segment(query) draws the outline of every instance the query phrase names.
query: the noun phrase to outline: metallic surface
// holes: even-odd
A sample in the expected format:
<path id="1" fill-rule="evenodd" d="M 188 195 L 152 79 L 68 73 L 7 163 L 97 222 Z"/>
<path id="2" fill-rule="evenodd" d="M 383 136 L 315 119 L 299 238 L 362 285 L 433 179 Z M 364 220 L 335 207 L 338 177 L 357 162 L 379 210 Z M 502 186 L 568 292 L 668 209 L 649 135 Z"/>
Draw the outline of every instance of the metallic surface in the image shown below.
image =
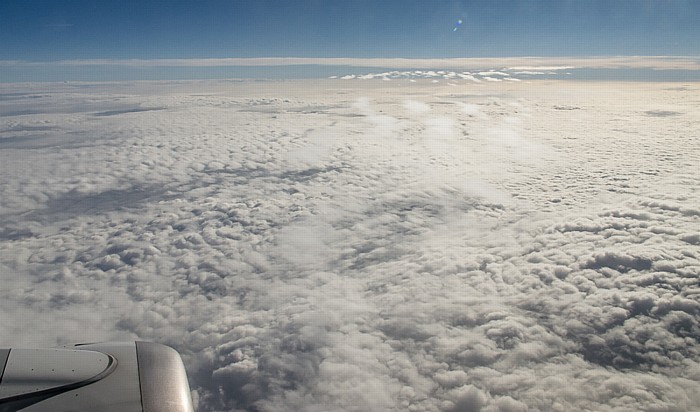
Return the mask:
<path id="1" fill-rule="evenodd" d="M 58 389 L 64 387 L 89 384 L 94 381 L 96 376 L 100 375 L 113 365 L 114 360 L 102 353 L 87 351 L 59 349 L 12 349 L 7 360 L 0 389 L 0 398 L 7 398 Z"/>
<path id="2" fill-rule="evenodd" d="M 189 386 L 186 373 L 181 359 L 177 351 L 166 346 L 148 342 L 136 342 L 143 407 L 143 412 L 193 412 Z"/>
<path id="3" fill-rule="evenodd" d="M 10 352 L 10 349 L 0 349 L 0 384 L 1 384 L 4 371 L 6 363 L 7 360 Z"/>
<path id="4" fill-rule="evenodd" d="M 125 343 L 99 343 L 81 344 L 61 349 L 0 349 L 0 412 L 85 412 L 89 411 L 132 412 L 193 412 L 189 385 L 181 358 L 175 350 L 167 346 L 145 342 L 129 342 Z"/>
<path id="5" fill-rule="evenodd" d="M 135 342 L 128 343 L 108 343 L 76 346 L 79 350 L 103 352 L 117 359 L 117 366 L 113 372 L 98 381 L 86 386 L 58 394 L 47 399 L 22 409 L 23 412 L 111 411 L 116 412 L 142 412 L 138 373 L 138 369 Z"/>

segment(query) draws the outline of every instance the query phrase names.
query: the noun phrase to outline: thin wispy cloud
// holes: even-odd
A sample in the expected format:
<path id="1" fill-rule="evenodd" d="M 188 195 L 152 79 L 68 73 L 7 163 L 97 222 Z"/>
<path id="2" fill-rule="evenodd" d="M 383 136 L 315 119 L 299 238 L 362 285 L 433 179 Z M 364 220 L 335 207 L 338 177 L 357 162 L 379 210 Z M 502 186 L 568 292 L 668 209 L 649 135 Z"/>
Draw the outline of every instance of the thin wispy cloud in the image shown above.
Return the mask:
<path id="1" fill-rule="evenodd" d="M 182 354 L 197 411 L 397 411 L 452 412 L 700 410 L 700 130 L 700 24 L 700 1 L 566 2 L 384 0 L 380 1 L 139 1 L 124 5 L 108 1 L 34 2 L 29 0 L 0 3 L 0 347 L 57 346 L 75 342 L 145 340 L 171 345 Z"/>
<path id="2" fill-rule="evenodd" d="M 459 69 L 508 68 L 515 70 L 561 70 L 577 68 L 635 68 L 687 70 L 700 70 L 700 57 L 656 56 L 618 56 L 616 57 L 559 57 L 555 58 L 543 57 L 466 58 L 424 59 L 396 58 L 314 58 L 292 57 L 242 58 L 134 59 L 85 59 L 46 61 L 0 60 L 0 66 L 115 66 L 138 67 L 224 67 L 269 66 L 318 65 L 328 66 L 381 67 L 401 69 L 416 68 L 445 69 Z"/>

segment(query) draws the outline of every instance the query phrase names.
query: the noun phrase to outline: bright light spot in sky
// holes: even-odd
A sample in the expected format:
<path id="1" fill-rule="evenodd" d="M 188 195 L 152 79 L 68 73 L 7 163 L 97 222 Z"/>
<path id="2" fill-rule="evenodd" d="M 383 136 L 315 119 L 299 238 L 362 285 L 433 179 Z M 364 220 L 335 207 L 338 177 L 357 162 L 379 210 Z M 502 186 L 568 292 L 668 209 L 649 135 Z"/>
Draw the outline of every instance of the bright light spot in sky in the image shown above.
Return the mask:
<path id="1" fill-rule="evenodd" d="M 456 23 L 454 29 L 453 27 L 453 32 L 456 32 L 459 27 L 460 27 L 463 22 L 460 18 Z"/>

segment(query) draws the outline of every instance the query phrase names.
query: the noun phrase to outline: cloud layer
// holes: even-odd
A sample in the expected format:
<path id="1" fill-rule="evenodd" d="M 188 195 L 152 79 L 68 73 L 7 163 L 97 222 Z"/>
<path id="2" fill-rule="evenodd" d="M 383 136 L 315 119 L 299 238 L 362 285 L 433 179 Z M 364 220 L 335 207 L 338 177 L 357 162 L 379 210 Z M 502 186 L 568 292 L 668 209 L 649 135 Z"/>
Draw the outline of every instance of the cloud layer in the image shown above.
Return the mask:
<path id="1" fill-rule="evenodd" d="M 697 86 L 670 87 L 663 83 L 480 82 L 460 78 L 457 86 L 404 80 L 378 81 L 183 82 L 0 86 L 0 309 L 3 346 L 49 346 L 71 342 L 138 338 L 172 345 L 183 354 L 199 410 L 410 410 L 415 411 L 634 410 L 692 410 L 700 406 L 700 285 L 700 199 Z"/>
<path id="2" fill-rule="evenodd" d="M 689 56 L 610 56 L 606 57 L 508 57 L 486 58 L 482 57 L 421 59 L 415 58 L 332 58 L 290 57 L 232 58 L 172 59 L 82 59 L 47 62 L 37 62 L 13 60 L 0 61 L 0 66 L 30 66 L 43 65 L 66 66 L 119 66 L 142 67 L 203 67 L 320 65 L 367 67 L 383 67 L 397 69 L 429 68 L 434 69 L 482 69 L 488 67 L 499 67 L 523 70 L 556 70 L 576 68 L 640 68 L 688 70 L 700 70 L 700 62 L 697 57 Z"/>

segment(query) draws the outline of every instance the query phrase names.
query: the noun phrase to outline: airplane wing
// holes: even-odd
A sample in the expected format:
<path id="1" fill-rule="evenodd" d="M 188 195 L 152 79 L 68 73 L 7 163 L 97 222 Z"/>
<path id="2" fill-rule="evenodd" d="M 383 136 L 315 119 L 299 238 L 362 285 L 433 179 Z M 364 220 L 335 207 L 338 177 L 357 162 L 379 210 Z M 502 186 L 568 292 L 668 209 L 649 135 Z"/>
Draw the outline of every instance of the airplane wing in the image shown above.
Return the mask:
<path id="1" fill-rule="evenodd" d="M 193 412 L 189 386 L 185 370 L 179 354 L 170 347 L 154 343 L 138 342 L 80 344 L 59 349 L 26 349 L 22 348 L 0 349 L 0 412 L 78 412 L 99 411 L 122 412 Z"/>

